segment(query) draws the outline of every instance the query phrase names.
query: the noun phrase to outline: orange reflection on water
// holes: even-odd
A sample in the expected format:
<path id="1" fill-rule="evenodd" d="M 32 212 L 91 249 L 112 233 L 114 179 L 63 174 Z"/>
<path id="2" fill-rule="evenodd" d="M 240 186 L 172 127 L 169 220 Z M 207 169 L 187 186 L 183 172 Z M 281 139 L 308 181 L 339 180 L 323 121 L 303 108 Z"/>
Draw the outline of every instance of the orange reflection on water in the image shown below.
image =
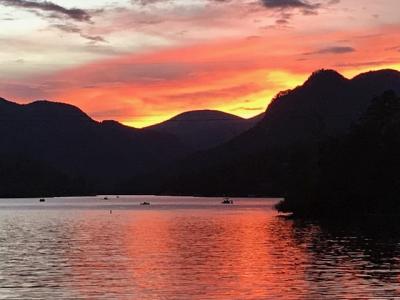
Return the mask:
<path id="1" fill-rule="evenodd" d="M 87 212 L 71 231 L 71 248 L 66 251 L 67 259 L 70 266 L 71 288 L 78 296 L 96 299 L 102 298 L 133 299 L 321 299 L 355 299 L 361 297 L 373 298 L 384 295 L 397 295 L 397 278 L 393 283 L 393 273 L 388 273 L 381 279 L 376 275 L 383 271 L 388 272 L 389 265 L 380 265 L 371 261 L 351 236 L 338 237 L 316 225 L 300 225 L 293 221 L 280 218 L 271 210 L 264 209 L 240 210 L 206 209 L 164 210 L 149 209 L 116 212 L 111 216 L 101 212 Z M 386 288 L 381 286 L 380 280 L 387 282 Z M 378 273 L 373 275 L 368 268 Z"/>
<path id="2" fill-rule="evenodd" d="M 271 220 L 275 218 L 275 214 L 271 212 L 258 211 L 235 213 L 210 213 L 210 211 L 197 211 L 193 212 L 184 212 L 178 215 L 174 212 L 150 212 L 133 219 L 129 227 L 130 233 L 126 242 L 126 247 L 134 265 L 132 276 L 133 281 L 143 290 L 148 292 L 149 299 L 175 299 L 182 295 L 190 295 L 192 299 L 251 299 L 269 296 L 273 297 L 281 295 L 283 290 L 288 289 L 288 284 L 294 280 L 305 282 L 303 277 L 296 279 L 296 274 L 303 274 L 295 267 L 306 260 L 305 253 L 293 246 L 287 249 L 287 242 L 290 238 L 290 229 L 287 225 L 280 228 L 280 237 L 275 230 L 269 230 Z M 277 256 L 277 252 L 283 256 L 287 254 L 286 250 L 290 250 L 290 258 L 283 260 Z M 274 251 L 269 251 L 272 245 Z"/>

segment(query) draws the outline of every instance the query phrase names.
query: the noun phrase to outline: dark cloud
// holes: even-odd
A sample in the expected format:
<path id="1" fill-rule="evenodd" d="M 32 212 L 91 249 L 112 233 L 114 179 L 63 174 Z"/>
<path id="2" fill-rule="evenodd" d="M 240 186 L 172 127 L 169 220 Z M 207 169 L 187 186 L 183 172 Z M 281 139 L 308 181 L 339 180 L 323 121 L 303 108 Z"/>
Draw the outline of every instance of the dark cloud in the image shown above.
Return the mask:
<path id="1" fill-rule="evenodd" d="M 74 33 L 78 34 L 83 38 L 84 38 L 93 42 L 106 42 L 105 39 L 100 36 L 93 36 L 85 33 L 78 27 L 72 24 L 56 24 L 51 26 L 61 31 L 69 33 Z"/>
<path id="2" fill-rule="evenodd" d="M 293 14 L 288 12 L 282 11 L 281 13 L 280 11 L 280 16 L 278 20 L 279 20 L 281 21 L 276 23 L 281 23 L 282 25 L 283 21 L 286 21 L 287 24 L 289 21 L 293 16 Z"/>
<path id="3" fill-rule="evenodd" d="M 258 0 L 258 2 L 262 4 L 264 7 L 274 9 L 290 9 L 294 8 L 305 9 L 314 9 L 318 8 L 322 4 L 318 3 L 310 3 L 309 0 Z M 222 3 L 239 2 L 238 0 L 210 0 L 208 1 Z M 149 2 L 156 1 L 163 1 L 161 0 L 135 0 L 138 1 L 145 1 L 143 2 L 151 1 Z M 341 0 L 332 0 L 327 3 L 331 3 L 333 1 L 338 2 Z"/>
<path id="4" fill-rule="evenodd" d="M 52 18 L 68 18 L 76 21 L 85 22 L 89 22 L 91 19 L 91 15 L 87 11 L 77 8 L 73 8 L 69 9 L 49 1 L 44 1 L 40 2 L 25 0 L 0 0 L 0 5 L 21 8 L 31 10 L 38 13 L 42 13 L 44 12 L 49 13 Z"/>
<path id="5" fill-rule="evenodd" d="M 169 3 L 173 1 L 174 0 L 131 0 L 131 3 L 134 4 L 138 4 L 144 6 L 152 4 L 165 3 Z"/>
<path id="6" fill-rule="evenodd" d="M 304 55 L 327 54 L 342 54 L 354 52 L 356 51 L 353 47 L 345 46 L 333 46 L 331 47 L 323 48 L 316 51 L 304 53 Z"/>
<path id="7" fill-rule="evenodd" d="M 309 0 L 259 0 L 262 6 L 268 9 L 275 10 L 280 14 L 279 18 L 276 22 L 276 25 L 280 26 L 284 26 L 288 24 L 293 15 L 292 11 L 296 10 L 305 16 L 316 15 L 318 14 L 320 9 L 325 8 L 332 5 L 338 4 L 341 0 L 319 0 L 318 2 Z"/>
<path id="8" fill-rule="evenodd" d="M 336 67 L 360 67 L 369 66 L 367 67 L 373 66 L 377 66 L 381 65 L 397 63 L 399 61 L 397 60 L 378 60 L 376 61 L 368 61 L 353 63 L 345 63 L 337 64 Z"/>
<path id="9" fill-rule="evenodd" d="M 294 8 L 311 9 L 315 9 L 319 7 L 320 5 L 319 3 L 315 4 L 312 4 L 307 1 L 303 0 L 261 0 L 262 3 L 265 7 L 270 8 L 277 8 L 281 9 Z"/>
<path id="10" fill-rule="evenodd" d="M 278 19 L 274 22 L 278 25 L 285 25 L 289 23 L 288 19 Z"/>
<path id="11" fill-rule="evenodd" d="M 53 27 L 65 32 L 72 33 L 79 33 L 82 31 L 79 28 L 73 25 L 69 24 L 56 24 L 51 27 Z"/>

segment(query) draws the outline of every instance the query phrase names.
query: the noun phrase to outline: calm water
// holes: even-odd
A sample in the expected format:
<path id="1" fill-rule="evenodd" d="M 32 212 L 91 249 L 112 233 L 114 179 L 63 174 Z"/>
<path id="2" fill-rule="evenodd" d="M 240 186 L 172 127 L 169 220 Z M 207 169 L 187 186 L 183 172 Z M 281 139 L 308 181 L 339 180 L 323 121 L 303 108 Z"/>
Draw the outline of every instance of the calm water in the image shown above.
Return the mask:
<path id="1" fill-rule="evenodd" d="M 389 226 L 364 224 L 355 226 L 344 220 L 342 226 L 294 221 L 278 217 L 272 208 L 276 200 L 270 199 L 237 199 L 234 206 L 219 205 L 220 199 L 157 197 L 110 197 L 109 202 L 99 198 L 70 198 L 48 199 L 46 203 L 39 203 L 37 199 L 11 200 L 0 200 L 0 299 L 220 299 L 394 299 L 400 296 L 400 235 L 396 221 L 390 222 Z M 142 207 L 137 204 L 145 200 L 153 203 L 151 207 Z"/>

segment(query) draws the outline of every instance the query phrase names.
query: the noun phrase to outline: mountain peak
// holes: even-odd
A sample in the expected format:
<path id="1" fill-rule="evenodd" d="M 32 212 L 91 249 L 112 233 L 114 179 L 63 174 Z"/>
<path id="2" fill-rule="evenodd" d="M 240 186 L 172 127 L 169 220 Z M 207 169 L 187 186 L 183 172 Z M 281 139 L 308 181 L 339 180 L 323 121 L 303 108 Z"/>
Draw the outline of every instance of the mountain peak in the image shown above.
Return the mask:
<path id="1" fill-rule="evenodd" d="M 102 123 L 101 124 L 109 126 L 125 126 L 119 122 L 115 120 L 104 120 L 100 122 Z"/>
<path id="2" fill-rule="evenodd" d="M 115 128 L 119 129 L 123 128 L 131 130 L 137 130 L 137 128 L 131 126 L 127 126 L 123 124 L 118 121 L 114 120 L 104 120 L 99 123 L 104 127 L 111 128 Z"/>
<path id="3" fill-rule="evenodd" d="M 196 110 L 182 113 L 164 122 L 148 127 L 146 128 L 165 133 L 172 134 L 182 141 L 183 144 L 188 145 L 190 149 L 196 150 L 202 150 L 212 148 L 229 140 L 250 128 L 258 119 L 249 120 L 227 113 L 216 110 Z"/>
<path id="4" fill-rule="evenodd" d="M 25 104 L 25 108 L 39 117 L 42 117 L 46 119 L 60 119 L 58 118 L 73 120 L 79 120 L 86 121 L 88 120 L 93 121 L 90 117 L 80 109 L 77 107 L 69 104 L 58 102 L 54 102 L 46 100 L 39 100 L 26 105 Z"/>
<path id="5" fill-rule="evenodd" d="M 170 119 L 170 121 L 213 121 L 217 121 L 222 119 L 225 120 L 238 120 L 243 119 L 239 117 L 231 114 L 220 111 L 214 110 L 193 110 L 195 111 L 190 111 L 179 114 L 176 116 Z"/>
<path id="6" fill-rule="evenodd" d="M 310 77 L 307 80 L 304 85 L 319 85 L 327 83 L 331 83 L 342 82 L 348 80 L 336 71 L 331 69 L 321 69 L 312 73 Z"/>

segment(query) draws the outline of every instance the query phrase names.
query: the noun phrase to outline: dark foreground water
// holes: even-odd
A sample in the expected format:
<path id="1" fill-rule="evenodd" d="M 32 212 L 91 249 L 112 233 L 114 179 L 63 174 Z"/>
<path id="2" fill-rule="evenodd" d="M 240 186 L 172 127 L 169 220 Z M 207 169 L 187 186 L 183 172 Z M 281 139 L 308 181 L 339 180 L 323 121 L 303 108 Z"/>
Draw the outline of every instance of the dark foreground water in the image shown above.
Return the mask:
<path id="1" fill-rule="evenodd" d="M 343 220 L 341 225 L 323 224 L 288 220 L 277 216 L 272 207 L 276 200 L 260 199 L 238 199 L 232 207 L 220 204 L 221 199 L 157 197 L 109 197 L 108 201 L 98 198 L 47 199 L 46 203 L 39 203 L 37 199 L 13 200 L 0 200 L 0 299 L 209 299 L 394 299 L 400 296 L 400 235 L 396 219 L 387 224 L 373 225 L 362 222 L 355 225 Z M 151 207 L 142 207 L 137 204 L 144 200 L 152 202 Z"/>

